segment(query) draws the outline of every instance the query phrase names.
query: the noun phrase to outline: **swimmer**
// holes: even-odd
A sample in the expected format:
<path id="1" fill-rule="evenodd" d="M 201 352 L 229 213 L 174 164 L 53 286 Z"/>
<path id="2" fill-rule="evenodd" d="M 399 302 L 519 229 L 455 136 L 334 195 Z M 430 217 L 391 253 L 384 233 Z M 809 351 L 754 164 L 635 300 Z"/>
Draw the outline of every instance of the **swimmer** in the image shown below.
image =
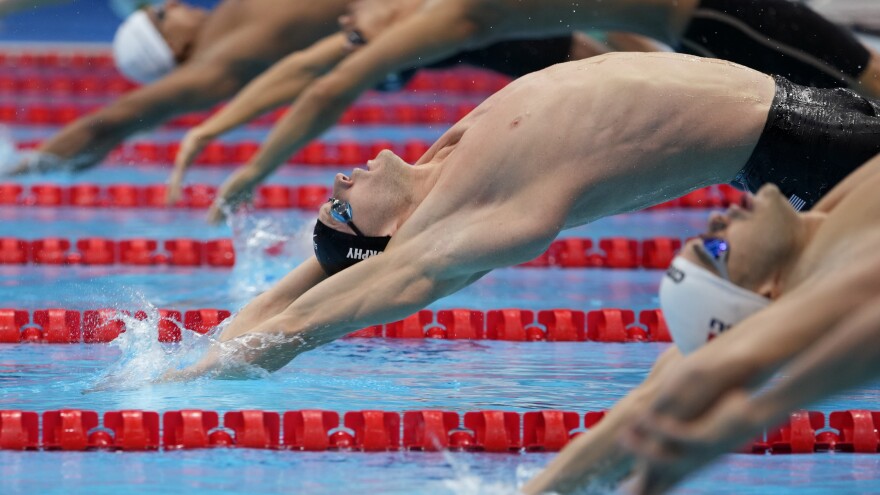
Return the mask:
<path id="1" fill-rule="evenodd" d="M 620 434 L 639 424 L 629 442 L 648 462 L 639 469 L 636 484 L 644 493 L 657 493 L 669 489 L 689 472 L 730 451 L 794 409 L 841 390 L 869 376 L 870 366 L 847 371 L 837 369 L 840 348 L 848 348 L 837 334 L 860 322 L 862 308 L 874 312 L 880 293 L 880 257 L 875 248 L 880 236 L 880 202 L 875 191 L 880 187 L 880 155 L 849 176 L 806 213 L 798 213 L 774 185 L 764 185 L 747 208 L 733 206 L 724 214 L 712 214 L 706 234 L 687 242 L 661 282 L 660 301 L 676 346 L 663 354 L 645 382 L 617 404 L 597 426 L 571 443 L 542 473 L 525 486 L 525 495 L 548 492 L 569 493 L 592 483 L 608 485 L 620 480 L 633 469 L 634 456 L 617 445 Z M 756 388 L 792 359 L 804 362 L 787 368 L 798 371 L 762 395 L 750 398 L 748 390 Z M 816 376 L 818 367 L 834 372 L 792 393 L 792 387 Z M 873 334 L 876 339 L 880 322 L 875 314 Z"/>
<path id="2" fill-rule="evenodd" d="M 292 155 L 333 125 L 362 92 L 378 84 L 387 74 L 438 61 L 459 52 L 513 37 L 543 37 L 590 29 L 625 30 L 646 36 L 692 54 L 726 59 L 769 74 L 781 75 L 798 84 L 823 87 L 849 87 L 867 96 L 880 97 L 880 59 L 846 30 L 836 26 L 803 5 L 785 0 L 588 0 L 573 10 L 571 1 L 552 0 L 455 0 L 433 1 L 405 0 L 371 0 L 355 3 L 342 24 L 351 39 L 364 44 L 304 90 L 288 113 L 279 121 L 256 155 L 224 182 L 208 220 L 220 221 L 224 208 L 249 198 L 254 188 Z M 385 12 L 398 2 L 403 2 L 407 15 L 390 15 Z M 195 158 L 194 154 L 181 156 L 181 167 Z"/>
<path id="3" fill-rule="evenodd" d="M 560 231 L 614 214 L 637 210 L 707 185 L 735 180 L 748 184 L 785 179 L 784 194 L 799 197 L 807 207 L 851 170 L 880 152 L 880 119 L 877 104 L 846 90 L 809 89 L 728 62 L 674 54 L 631 54 L 610 54 L 562 64 L 524 76 L 491 97 L 446 132 L 413 167 L 387 150 L 350 175 L 336 174 L 331 200 L 320 209 L 313 239 L 315 254 L 244 308 L 221 334 L 217 344 L 192 368 L 169 372 L 166 379 L 184 379 L 198 375 L 233 376 L 239 371 L 225 366 L 233 360 L 275 371 L 300 354 L 367 326 L 398 320 L 479 280 L 493 269 L 527 262 L 545 251 Z"/>
<path id="4" fill-rule="evenodd" d="M 118 68 L 127 78 L 145 84 L 101 109 L 81 118 L 67 126 L 19 163 L 0 164 L 11 173 L 83 169 L 97 164 L 114 148 L 132 134 L 154 127 L 181 114 L 206 109 L 231 96 L 270 66 L 291 52 L 304 48 L 338 30 L 337 19 L 351 0 L 323 0 L 319 2 L 304 0 L 225 0 L 209 11 L 187 5 L 177 0 L 166 0 L 164 4 L 149 7 L 131 14 L 117 30 L 113 43 L 113 53 Z"/>
<path id="5" fill-rule="evenodd" d="M 693 353 L 670 373 L 651 402 L 647 415 L 638 422 L 627 441 L 647 462 L 637 471 L 639 493 L 663 493 L 686 475 L 754 436 L 742 437 L 783 420 L 793 410 L 871 379 L 878 374 L 875 341 L 880 332 L 880 316 L 877 311 L 880 294 L 880 256 L 875 248 L 880 236 L 880 197 L 875 193 L 880 185 L 880 157 L 846 180 L 817 206 L 817 213 L 797 215 L 780 202 L 775 190 L 767 190 L 752 212 L 734 212 L 722 219 L 714 236 L 729 243 L 727 266 L 732 281 L 739 277 L 746 288 L 778 301 L 765 310 L 754 314 L 735 328 L 718 336 L 715 342 Z M 781 367 L 786 377 L 768 389 L 753 395 Z M 701 269 L 712 271 L 708 264 L 691 258 L 689 262 Z M 682 323 L 693 323 L 685 308 L 681 308 Z M 680 325 L 685 333 L 696 332 L 697 325 Z M 670 286 L 673 292 L 689 290 Z M 734 418 L 731 411 L 745 414 Z"/>
<path id="6" fill-rule="evenodd" d="M 181 143 L 167 190 L 167 204 L 176 204 L 182 193 L 184 175 L 204 147 L 221 135 L 280 105 L 292 102 L 314 81 L 351 53 L 351 43 L 345 33 L 338 33 L 317 43 L 308 49 L 293 53 L 276 64 L 238 93 L 234 99 L 204 122 L 188 131 Z M 426 68 L 443 68 L 459 65 L 471 65 L 514 77 L 518 77 L 568 60 L 579 60 L 611 51 L 606 45 L 579 33 L 575 33 L 567 36 L 547 39 L 503 41 L 484 48 L 457 54 L 430 65 Z M 391 74 L 376 87 L 383 91 L 400 90 L 415 73 L 415 68 L 398 73 Z M 212 217 L 220 212 L 215 208 L 209 213 Z"/>

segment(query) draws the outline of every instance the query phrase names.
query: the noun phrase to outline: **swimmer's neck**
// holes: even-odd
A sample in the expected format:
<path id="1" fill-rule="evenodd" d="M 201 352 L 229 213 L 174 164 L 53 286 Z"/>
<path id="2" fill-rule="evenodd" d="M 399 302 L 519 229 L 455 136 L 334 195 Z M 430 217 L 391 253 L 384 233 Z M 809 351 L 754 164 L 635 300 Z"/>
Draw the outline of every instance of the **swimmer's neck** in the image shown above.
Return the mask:
<path id="1" fill-rule="evenodd" d="M 798 226 L 790 255 L 783 259 L 781 267 L 778 273 L 775 293 L 770 296 L 775 299 L 786 291 L 800 283 L 803 279 L 804 269 L 804 253 L 812 243 L 827 218 L 827 212 L 810 211 L 798 214 Z"/>
<path id="2" fill-rule="evenodd" d="M 442 173 L 444 160 L 434 160 L 428 162 L 411 166 L 410 173 L 406 174 L 405 194 L 406 196 L 403 210 L 400 214 L 396 215 L 397 220 L 393 230 L 396 232 L 414 213 L 434 189 Z"/>

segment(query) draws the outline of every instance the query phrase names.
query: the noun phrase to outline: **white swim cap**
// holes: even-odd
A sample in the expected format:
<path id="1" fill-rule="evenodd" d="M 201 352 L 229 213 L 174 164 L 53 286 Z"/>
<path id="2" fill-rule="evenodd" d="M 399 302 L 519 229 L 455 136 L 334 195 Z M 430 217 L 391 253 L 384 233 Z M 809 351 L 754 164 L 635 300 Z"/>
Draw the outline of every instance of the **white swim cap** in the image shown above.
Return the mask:
<path id="1" fill-rule="evenodd" d="M 116 65 L 122 74 L 130 80 L 143 84 L 152 82 L 162 77 L 173 70 L 176 65 L 173 52 L 157 28 L 144 10 L 140 10 L 127 17 L 117 30 L 113 42 L 113 53 Z"/>
<path id="2" fill-rule="evenodd" d="M 751 291 L 738 286 L 714 274 L 708 270 L 677 255 L 660 284 L 660 304 L 671 335 L 675 343 L 683 354 L 687 354 L 695 350 L 712 338 L 768 306 L 771 300 Z"/>

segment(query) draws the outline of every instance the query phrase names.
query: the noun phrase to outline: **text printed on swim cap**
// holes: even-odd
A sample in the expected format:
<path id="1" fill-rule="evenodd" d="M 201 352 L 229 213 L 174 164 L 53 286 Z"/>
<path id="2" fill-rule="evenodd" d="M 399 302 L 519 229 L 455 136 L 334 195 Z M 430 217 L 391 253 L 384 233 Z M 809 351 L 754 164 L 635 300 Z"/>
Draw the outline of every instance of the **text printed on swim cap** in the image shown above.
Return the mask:
<path id="1" fill-rule="evenodd" d="M 351 259 L 364 260 L 378 254 L 382 251 L 366 250 L 353 248 L 349 248 L 346 258 Z"/>

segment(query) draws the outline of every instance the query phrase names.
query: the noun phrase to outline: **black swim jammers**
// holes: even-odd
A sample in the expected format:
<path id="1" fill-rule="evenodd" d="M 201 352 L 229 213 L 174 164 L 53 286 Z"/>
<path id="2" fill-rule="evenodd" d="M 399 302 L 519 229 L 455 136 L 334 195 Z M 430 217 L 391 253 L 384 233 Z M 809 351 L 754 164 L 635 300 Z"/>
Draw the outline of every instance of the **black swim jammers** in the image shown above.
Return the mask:
<path id="1" fill-rule="evenodd" d="M 831 189 L 853 171 L 880 153 L 880 101 L 865 98 L 847 89 L 824 89 L 799 86 L 781 77 L 775 76 L 776 93 L 762 134 L 748 162 L 734 181 L 753 192 L 766 183 L 775 183 L 798 210 L 809 209 Z"/>
<path id="2" fill-rule="evenodd" d="M 695 55 L 728 60 L 771 75 L 779 75 L 797 84 L 826 88 L 847 86 L 846 79 L 858 79 L 870 61 L 870 53 L 852 33 L 826 19 L 802 3 L 788 0 L 702 0 L 695 11 L 678 47 L 678 51 Z"/>

